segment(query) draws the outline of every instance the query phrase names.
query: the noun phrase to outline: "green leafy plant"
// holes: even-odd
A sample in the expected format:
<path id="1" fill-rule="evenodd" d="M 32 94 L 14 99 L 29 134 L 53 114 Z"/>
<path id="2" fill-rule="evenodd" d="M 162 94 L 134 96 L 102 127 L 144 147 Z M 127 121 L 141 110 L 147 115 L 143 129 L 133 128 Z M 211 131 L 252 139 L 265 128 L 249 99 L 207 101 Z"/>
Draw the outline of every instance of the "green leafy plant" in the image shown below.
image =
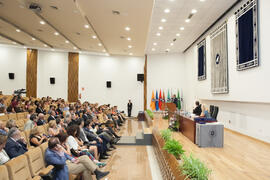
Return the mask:
<path id="1" fill-rule="evenodd" d="M 165 142 L 171 139 L 172 135 L 172 131 L 169 129 L 165 129 L 167 130 L 162 130 L 161 133 L 162 138 L 166 141 Z"/>
<path id="2" fill-rule="evenodd" d="M 206 167 L 205 164 L 200 161 L 200 160 L 193 157 L 191 153 L 189 157 L 185 156 L 187 155 L 182 155 L 181 157 L 183 161 L 183 162 L 180 166 L 180 168 L 182 172 L 182 174 L 186 176 L 186 178 L 184 179 L 190 178 L 188 179 L 195 180 L 208 180 L 208 176 L 210 175 L 211 171 L 211 170 Z"/>
<path id="3" fill-rule="evenodd" d="M 152 111 L 148 109 L 146 111 L 150 118 L 153 119 L 154 117 L 154 115 Z"/>
<path id="4" fill-rule="evenodd" d="M 174 139 L 169 139 L 171 140 L 166 141 L 165 146 L 164 145 L 163 149 L 169 151 L 167 152 L 175 156 L 177 160 L 178 159 L 180 158 L 180 154 L 181 155 L 186 151 L 184 151 L 182 146 L 178 141 Z"/>

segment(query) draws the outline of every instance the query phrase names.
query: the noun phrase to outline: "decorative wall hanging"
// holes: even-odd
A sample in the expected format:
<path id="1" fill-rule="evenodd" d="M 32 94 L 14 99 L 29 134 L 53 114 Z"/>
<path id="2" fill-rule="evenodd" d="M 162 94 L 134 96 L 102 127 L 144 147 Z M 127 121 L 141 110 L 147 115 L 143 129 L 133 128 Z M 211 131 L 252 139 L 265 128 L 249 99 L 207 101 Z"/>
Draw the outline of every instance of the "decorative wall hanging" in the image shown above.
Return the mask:
<path id="1" fill-rule="evenodd" d="M 205 39 L 203 40 L 199 43 L 198 43 L 197 47 L 198 45 L 198 78 L 199 82 L 201 80 L 205 80 L 206 78 L 206 41 Z"/>
<path id="2" fill-rule="evenodd" d="M 258 31 L 257 16 L 258 18 L 257 9 L 257 0 L 249 0 L 239 9 L 235 12 L 236 18 L 236 40 L 237 66 L 237 70 L 244 70 L 250 68 L 259 66 L 258 53 Z"/>
<path id="3" fill-rule="evenodd" d="M 228 66 L 227 45 L 227 26 L 226 22 L 225 22 L 210 34 L 211 44 L 211 92 L 216 94 L 221 93 L 227 93 L 229 92 L 228 83 Z"/>

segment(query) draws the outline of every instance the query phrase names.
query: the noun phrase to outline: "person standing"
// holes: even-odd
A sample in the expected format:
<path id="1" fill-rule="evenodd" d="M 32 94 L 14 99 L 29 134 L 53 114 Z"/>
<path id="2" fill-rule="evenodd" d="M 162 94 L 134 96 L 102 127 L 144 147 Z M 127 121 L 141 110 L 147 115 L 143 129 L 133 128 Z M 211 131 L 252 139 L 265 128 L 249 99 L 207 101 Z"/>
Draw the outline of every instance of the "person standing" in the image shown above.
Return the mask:
<path id="1" fill-rule="evenodd" d="M 128 111 L 128 117 L 131 117 L 132 105 L 132 103 L 130 99 L 127 105 Z"/>

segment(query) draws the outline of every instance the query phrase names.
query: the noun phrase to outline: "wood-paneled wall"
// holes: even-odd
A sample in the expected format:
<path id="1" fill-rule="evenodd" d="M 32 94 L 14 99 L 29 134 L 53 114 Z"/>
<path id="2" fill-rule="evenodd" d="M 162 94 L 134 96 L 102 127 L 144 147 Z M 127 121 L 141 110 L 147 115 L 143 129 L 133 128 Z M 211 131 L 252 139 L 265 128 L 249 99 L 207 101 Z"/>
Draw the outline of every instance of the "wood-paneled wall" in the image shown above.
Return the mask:
<path id="1" fill-rule="evenodd" d="M 26 78 L 26 88 L 27 92 L 26 96 L 29 97 L 37 97 L 37 62 L 38 50 L 36 49 L 27 49 L 27 61 Z"/>
<path id="2" fill-rule="evenodd" d="M 78 85 L 79 81 L 79 55 L 80 54 L 76 53 L 69 52 L 68 59 L 68 101 L 71 102 L 76 102 L 78 99 L 78 95 L 79 89 Z"/>
<path id="3" fill-rule="evenodd" d="M 148 109 L 147 108 L 147 55 L 145 55 L 145 59 L 144 72 L 144 110 Z"/>

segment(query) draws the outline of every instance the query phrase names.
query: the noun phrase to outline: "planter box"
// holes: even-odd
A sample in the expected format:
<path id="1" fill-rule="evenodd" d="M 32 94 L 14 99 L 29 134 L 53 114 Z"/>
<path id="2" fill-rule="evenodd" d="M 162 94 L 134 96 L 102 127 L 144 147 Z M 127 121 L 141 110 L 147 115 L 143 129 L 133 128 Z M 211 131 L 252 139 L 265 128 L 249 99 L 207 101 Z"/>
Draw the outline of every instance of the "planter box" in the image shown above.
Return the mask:
<path id="1" fill-rule="evenodd" d="M 145 110 L 144 115 L 145 113 L 145 118 L 147 126 L 150 127 L 153 125 L 152 119 L 151 118 Z"/>
<path id="2" fill-rule="evenodd" d="M 153 130 L 153 134 L 152 143 L 154 148 L 155 154 L 156 155 L 163 179 L 168 180 L 183 180 L 187 177 L 185 176 L 183 176 L 181 171 L 179 167 L 179 163 L 177 159 L 171 154 L 170 154 L 165 150 L 163 150 L 163 146 L 165 145 L 165 142 L 158 130 L 155 127 Z"/>

